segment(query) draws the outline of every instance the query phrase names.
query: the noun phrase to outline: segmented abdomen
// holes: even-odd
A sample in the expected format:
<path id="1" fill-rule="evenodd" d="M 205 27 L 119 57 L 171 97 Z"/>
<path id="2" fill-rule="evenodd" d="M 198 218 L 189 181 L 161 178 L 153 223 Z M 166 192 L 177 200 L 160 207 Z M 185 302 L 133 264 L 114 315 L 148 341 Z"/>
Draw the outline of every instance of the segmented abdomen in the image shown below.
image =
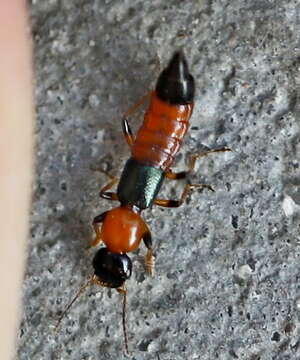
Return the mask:
<path id="1" fill-rule="evenodd" d="M 180 147 L 184 136 L 189 126 L 189 118 L 192 116 L 193 104 L 177 105 L 169 104 L 159 99 L 154 91 L 152 95 L 149 108 L 145 115 L 143 124 L 137 134 L 135 142 L 132 149 L 132 157 L 136 160 L 148 165 L 160 168 L 164 171 L 168 170 L 174 160 L 174 158 Z"/>

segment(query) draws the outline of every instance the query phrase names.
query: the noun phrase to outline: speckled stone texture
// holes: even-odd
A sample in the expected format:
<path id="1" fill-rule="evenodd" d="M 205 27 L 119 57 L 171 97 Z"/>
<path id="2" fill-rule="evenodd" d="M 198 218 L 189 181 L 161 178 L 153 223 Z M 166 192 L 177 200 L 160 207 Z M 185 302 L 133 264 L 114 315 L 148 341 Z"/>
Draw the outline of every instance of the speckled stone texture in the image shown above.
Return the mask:
<path id="1" fill-rule="evenodd" d="M 143 245 L 132 257 L 135 269 L 129 283 L 128 313 L 129 343 L 133 359 L 173 360 L 190 359 L 205 360 L 224 359 L 271 360 L 300 359 L 300 257 L 300 216 L 299 131 L 300 1 L 279 0 L 249 1 L 244 0 L 154 1 L 130 0 L 123 1 L 35 0 L 32 5 L 32 16 L 37 86 L 36 171 L 31 222 L 31 236 L 28 241 L 28 262 L 24 285 L 24 310 L 19 333 L 18 360 L 95 360 L 123 358 L 123 339 L 121 323 L 121 296 L 115 291 L 93 286 L 76 302 L 63 321 L 59 332 L 55 335 L 54 328 L 61 311 L 92 272 L 91 262 L 95 251 L 86 249 L 93 236 L 91 221 L 94 216 L 112 207 L 113 203 L 98 198 L 98 191 L 109 180 L 93 168 L 104 167 L 117 176 L 129 155 L 129 150 L 122 136 L 120 121 L 122 113 L 153 87 L 160 70 L 168 61 L 174 50 L 183 47 L 197 84 L 196 104 L 189 131 L 175 165 L 177 171 L 185 167 L 190 153 L 229 145 L 233 152 L 210 155 L 200 161 L 190 181 L 211 184 L 216 191 L 195 191 L 180 209 L 154 208 L 143 213 L 153 233 L 157 265 L 155 278 L 148 278 L 142 261 L 145 251 Z M 185 181 L 167 181 L 160 197 L 178 197 Z M 135 131 L 142 122 L 142 109 L 129 119 Z"/>

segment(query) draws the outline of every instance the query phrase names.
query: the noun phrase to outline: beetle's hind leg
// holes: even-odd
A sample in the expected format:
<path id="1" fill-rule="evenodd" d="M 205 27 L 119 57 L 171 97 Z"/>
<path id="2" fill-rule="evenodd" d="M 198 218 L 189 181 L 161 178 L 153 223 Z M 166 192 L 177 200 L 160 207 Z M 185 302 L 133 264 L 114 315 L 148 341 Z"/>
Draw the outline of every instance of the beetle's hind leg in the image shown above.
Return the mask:
<path id="1" fill-rule="evenodd" d="M 191 155 L 189 161 L 189 165 L 188 170 L 175 173 L 171 171 L 173 170 L 168 170 L 165 174 L 166 177 L 173 180 L 177 180 L 186 178 L 190 174 L 194 172 L 197 158 L 204 157 L 211 153 L 232 151 L 230 148 L 225 147 L 223 148 L 215 149 L 204 152 L 201 152 Z M 178 207 L 182 205 L 191 191 L 196 188 L 206 188 L 212 191 L 214 191 L 211 185 L 203 184 L 186 184 L 181 196 L 179 200 L 155 199 L 154 204 L 161 206 L 170 208 L 174 207 Z"/>
<path id="2" fill-rule="evenodd" d="M 181 206 L 185 201 L 187 197 L 193 189 L 198 188 L 206 188 L 212 191 L 214 191 L 214 190 L 210 185 L 202 184 L 186 184 L 179 200 L 165 199 L 158 199 L 154 200 L 154 204 L 157 205 L 164 207 L 173 208 Z"/>
<path id="3" fill-rule="evenodd" d="M 94 168 L 90 168 L 94 171 L 98 171 L 102 173 L 111 179 L 100 191 L 99 194 L 100 197 L 109 200 L 118 200 L 118 197 L 116 193 L 112 192 L 110 192 L 106 191 L 110 189 L 118 182 L 118 178 L 110 174 L 106 171 L 100 167 L 92 167 Z"/>
<path id="4" fill-rule="evenodd" d="M 177 180 L 186 178 L 188 175 L 194 172 L 196 163 L 196 160 L 202 157 L 206 157 L 208 154 L 220 152 L 224 152 L 231 151 L 231 149 L 226 147 L 222 147 L 224 148 L 215 149 L 203 152 L 196 153 L 191 155 L 189 161 L 189 165 L 187 170 L 175 173 L 170 170 L 165 173 L 165 175 L 168 179 Z"/>
<path id="5" fill-rule="evenodd" d="M 127 143 L 130 148 L 133 146 L 135 140 L 130 126 L 128 122 L 127 117 L 124 116 L 122 119 L 122 128 L 125 139 Z"/>
<path id="6" fill-rule="evenodd" d="M 125 139 L 127 143 L 130 148 L 133 146 L 135 139 L 130 126 L 128 122 L 128 117 L 136 111 L 138 107 L 142 105 L 144 102 L 148 100 L 151 94 L 151 92 L 150 92 L 145 95 L 135 104 L 128 109 L 125 113 L 122 118 L 122 128 Z"/>
<path id="7" fill-rule="evenodd" d="M 117 193 L 113 192 L 108 192 L 107 190 L 111 189 L 118 181 L 118 178 L 114 177 L 115 176 L 108 175 L 111 179 L 112 180 L 108 183 L 100 190 L 99 195 L 102 198 L 109 200 L 118 200 L 118 198 Z"/>

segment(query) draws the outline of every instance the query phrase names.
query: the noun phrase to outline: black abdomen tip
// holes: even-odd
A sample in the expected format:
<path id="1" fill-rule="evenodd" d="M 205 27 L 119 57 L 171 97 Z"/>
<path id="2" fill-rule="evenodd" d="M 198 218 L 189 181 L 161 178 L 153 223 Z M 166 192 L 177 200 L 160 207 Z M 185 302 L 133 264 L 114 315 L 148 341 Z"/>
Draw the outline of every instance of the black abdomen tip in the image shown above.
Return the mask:
<path id="1" fill-rule="evenodd" d="M 157 82 L 156 89 L 157 96 L 161 99 L 171 104 L 185 104 L 193 102 L 195 89 L 194 80 L 192 76 L 189 72 L 188 65 L 184 55 L 182 51 L 178 51 L 174 53 L 174 54 L 169 63 L 168 67 L 161 73 Z"/>

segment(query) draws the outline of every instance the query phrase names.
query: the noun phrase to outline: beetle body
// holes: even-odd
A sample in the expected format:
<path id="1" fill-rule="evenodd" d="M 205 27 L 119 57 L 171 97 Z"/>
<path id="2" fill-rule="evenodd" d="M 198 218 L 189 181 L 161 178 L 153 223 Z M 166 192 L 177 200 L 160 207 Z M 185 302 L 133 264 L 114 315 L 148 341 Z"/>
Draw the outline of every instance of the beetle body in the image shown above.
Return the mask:
<path id="1" fill-rule="evenodd" d="M 153 204 L 166 207 L 179 207 L 184 201 L 192 188 L 206 188 L 213 190 L 210 185 L 200 184 L 186 184 L 179 200 L 158 199 L 157 196 L 165 178 L 174 179 L 182 179 L 194 170 L 196 159 L 209 153 L 231 151 L 227 148 L 211 150 L 204 153 L 198 153 L 192 156 L 188 170 L 174 174 L 170 168 L 181 145 L 184 136 L 188 130 L 189 120 L 192 114 L 195 88 L 193 78 L 189 71 L 187 63 L 182 52 L 176 52 L 171 59 L 168 66 L 159 76 L 155 90 L 151 94 L 149 107 L 145 114 L 143 123 L 135 138 L 125 116 L 122 123 L 125 138 L 131 149 L 131 156 L 126 163 L 119 182 L 116 193 L 108 191 L 116 184 L 117 179 L 107 174 L 112 179 L 100 192 L 101 197 L 110 200 L 118 200 L 120 205 L 95 217 L 93 223 L 96 236 L 91 246 L 95 246 L 102 242 L 106 246 L 99 249 L 96 253 L 93 260 L 94 274 L 86 284 L 82 286 L 75 297 L 66 308 L 62 314 L 57 326 L 72 304 L 88 286 L 94 283 L 106 287 L 115 288 L 124 294 L 123 307 L 123 329 L 125 340 L 125 349 L 128 354 L 128 347 L 125 316 L 126 300 L 126 294 L 125 281 L 130 278 L 132 271 L 132 263 L 127 253 L 136 250 L 139 246 L 142 240 L 147 248 L 146 266 L 149 273 L 153 274 L 154 262 L 151 233 L 147 225 L 141 216 L 142 211 L 152 206 Z"/>
<path id="2" fill-rule="evenodd" d="M 117 200 L 121 203 L 120 207 L 111 210 L 94 219 L 94 225 L 96 233 L 96 240 L 93 245 L 97 244 L 101 241 L 105 243 L 107 250 L 115 257 L 117 253 L 121 256 L 126 253 L 135 250 L 143 239 L 152 257 L 152 243 L 150 231 L 140 215 L 143 210 L 152 206 L 167 174 L 181 145 L 188 128 L 193 109 L 194 89 L 194 81 L 192 76 L 189 72 L 188 65 L 182 52 L 175 52 L 168 66 L 161 74 L 157 82 L 156 89 L 151 93 L 150 104 L 145 114 L 143 123 L 134 140 L 128 124 L 125 124 L 125 136 L 130 137 L 131 151 L 132 156 L 126 163 L 118 185 L 117 194 L 102 192 L 103 197 L 110 199 Z M 124 279 L 125 270 L 119 266 L 116 270 L 120 273 L 120 278 L 110 283 L 106 279 L 103 283 L 110 287 L 116 287 L 120 279 Z M 109 262 L 109 258 L 101 249 L 103 257 L 96 254 L 97 261 L 94 261 L 94 266 L 99 262 Z M 100 232 L 97 228 L 99 222 L 103 222 Z M 112 271 L 111 265 L 107 271 Z"/>

